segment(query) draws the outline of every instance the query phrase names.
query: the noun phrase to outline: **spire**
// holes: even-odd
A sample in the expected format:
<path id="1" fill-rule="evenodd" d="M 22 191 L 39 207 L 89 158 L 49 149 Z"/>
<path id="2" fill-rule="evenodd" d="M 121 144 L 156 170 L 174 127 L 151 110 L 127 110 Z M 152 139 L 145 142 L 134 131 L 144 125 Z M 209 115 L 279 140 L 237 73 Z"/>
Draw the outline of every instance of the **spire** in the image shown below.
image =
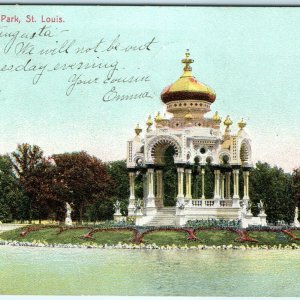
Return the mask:
<path id="1" fill-rule="evenodd" d="M 142 130 L 139 126 L 139 125 L 138 123 L 135 129 L 136 136 L 140 136 L 139 135 L 142 131 Z"/>
<path id="2" fill-rule="evenodd" d="M 212 118 L 214 122 L 219 123 L 221 122 L 221 119 L 218 113 L 218 111 L 216 111 Z"/>
<path id="3" fill-rule="evenodd" d="M 191 66 L 189 65 L 191 64 L 195 61 L 194 60 L 188 57 L 190 57 L 189 49 L 187 49 L 185 54 L 185 58 L 180 61 L 184 64 L 185 64 L 184 68 L 183 69 L 184 73 L 189 72 L 193 71 L 192 70 Z"/>
<path id="4" fill-rule="evenodd" d="M 228 130 L 229 128 L 233 123 L 230 118 L 228 114 L 224 122 L 224 126 L 225 125 Z"/>
<path id="5" fill-rule="evenodd" d="M 150 114 L 146 122 L 147 128 L 147 132 L 150 132 L 151 131 L 151 127 L 153 124 L 153 122 L 151 118 L 151 116 Z"/>
<path id="6" fill-rule="evenodd" d="M 228 114 L 227 116 L 223 123 L 226 127 L 224 136 L 224 140 L 230 139 L 230 131 L 231 133 L 230 127 L 233 123 Z"/>
<path id="7" fill-rule="evenodd" d="M 239 121 L 238 126 L 240 129 L 241 131 L 245 126 L 246 128 L 247 123 L 243 120 L 243 117 L 240 122 Z"/>

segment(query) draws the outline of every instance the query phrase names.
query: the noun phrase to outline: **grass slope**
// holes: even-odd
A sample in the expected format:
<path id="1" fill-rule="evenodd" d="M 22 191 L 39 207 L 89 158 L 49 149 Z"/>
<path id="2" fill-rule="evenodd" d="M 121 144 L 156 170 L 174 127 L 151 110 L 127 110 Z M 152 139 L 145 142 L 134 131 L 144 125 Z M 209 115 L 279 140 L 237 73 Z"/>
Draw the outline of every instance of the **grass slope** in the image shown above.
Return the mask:
<path id="1" fill-rule="evenodd" d="M 84 239 L 83 235 L 87 233 L 89 229 L 84 228 L 74 229 L 70 229 L 58 234 L 58 228 L 44 228 L 40 230 L 30 232 L 24 237 L 20 236 L 20 233 L 25 229 L 20 228 L 11 231 L 7 231 L 0 234 L 0 238 L 4 240 L 26 241 L 31 242 L 35 240 L 45 241 L 49 243 L 64 244 L 80 244 L 88 242 L 93 242 L 99 244 L 103 244 L 114 245 L 120 243 L 131 243 L 133 238 L 133 232 L 124 230 L 96 232 L 93 236 L 93 239 Z M 200 244 L 205 245 L 241 245 L 242 243 L 235 240 L 239 237 L 237 233 L 224 230 L 205 230 L 198 230 L 196 233 L 198 240 L 194 241 L 188 241 L 186 233 L 182 232 L 166 231 L 152 232 L 144 235 L 143 242 L 146 244 L 152 244 L 154 243 L 160 246 L 174 244 L 178 246 L 183 246 L 187 244 L 189 246 L 196 246 Z M 294 243 L 300 244 L 300 241 L 295 241 L 285 234 L 281 232 L 249 231 L 249 236 L 257 240 L 258 240 L 258 245 L 286 245 Z M 300 231 L 292 231 L 295 235 L 300 236 Z M 250 245 L 254 243 L 248 243 Z"/>

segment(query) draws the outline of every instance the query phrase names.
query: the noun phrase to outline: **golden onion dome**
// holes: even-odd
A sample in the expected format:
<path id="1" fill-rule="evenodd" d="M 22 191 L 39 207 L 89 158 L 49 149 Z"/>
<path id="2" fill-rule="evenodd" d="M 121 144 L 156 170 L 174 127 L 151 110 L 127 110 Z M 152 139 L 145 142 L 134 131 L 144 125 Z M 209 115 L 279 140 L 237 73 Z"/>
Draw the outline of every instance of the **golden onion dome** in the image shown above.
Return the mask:
<path id="1" fill-rule="evenodd" d="M 220 122 L 221 120 L 220 115 L 219 117 L 218 111 L 216 111 L 212 118 L 214 122 Z"/>
<path id="2" fill-rule="evenodd" d="M 243 117 L 240 122 L 238 124 L 239 128 L 242 129 L 245 127 L 246 127 L 247 123 L 243 120 Z"/>
<path id="3" fill-rule="evenodd" d="M 233 123 L 229 117 L 229 115 L 227 115 L 226 119 L 224 121 L 224 125 L 228 127 L 232 125 Z"/>
<path id="4" fill-rule="evenodd" d="M 164 89 L 161 94 L 161 98 L 164 103 L 167 103 L 172 101 L 181 100 L 200 100 L 207 101 L 212 103 L 215 101 L 216 95 L 214 91 L 209 87 L 198 81 L 192 74 L 192 67 L 189 65 L 195 61 L 189 58 L 190 54 L 188 49 L 182 62 L 185 66 L 184 67 L 182 76 L 175 82 L 169 86 Z"/>
<path id="5" fill-rule="evenodd" d="M 157 123 L 162 121 L 163 119 L 161 115 L 160 116 L 160 112 L 158 112 L 155 118 L 155 122 L 157 122 Z"/>
<path id="6" fill-rule="evenodd" d="M 139 135 L 142 131 L 142 130 L 139 126 L 139 125 L 138 123 L 135 129 L 135 132 L 138 137 Z"/>

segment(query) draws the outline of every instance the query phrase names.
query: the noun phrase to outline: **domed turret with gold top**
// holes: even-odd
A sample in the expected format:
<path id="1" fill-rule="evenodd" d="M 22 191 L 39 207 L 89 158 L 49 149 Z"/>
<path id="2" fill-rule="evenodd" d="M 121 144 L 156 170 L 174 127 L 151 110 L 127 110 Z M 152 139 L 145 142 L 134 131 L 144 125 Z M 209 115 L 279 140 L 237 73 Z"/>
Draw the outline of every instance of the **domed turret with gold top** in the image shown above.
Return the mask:
<path id="1" fill-rule="evenodd" d="M 194 60 L 190 58 L 190 54 L 188 49 L 182 62 L 185 66 L 184 67 L 182 76 L 174 83 L 169 86 L 165 88 L 161 94 L 161 98 L 164 103 L 168 103 L 172 101 L 181 100 L 200 100 L 207 101 L 211 103 L 215 102 L 216 95 L 214 91 L 209 87 L 198 81 L 192 74 L 192 69 L 190 65 Z"/>
<path id="2" fill-rule="evenodd" d="M 184 64 L 183 73 L 181 77 L 176 81 L 172 84 L 163 90 L 161 94 L 161 99 L 166 106 L 167 112 L 172 113 L 175 120 L 175 127 L 178 122 L 176 121 L 184 120 L 185 115 L 190 111 L 193 117 L 193 120 L 201 121 L 203 119 L 203 115 L 210 111 L 211 104 L 215 101 L 216 95 L 214 91 L 209 87 L 198 81 L 192 74 L 192 69 L 190 65 L 195 61 L 190 58 L 189 50 L 186 51 L 185 58 L 180 61 Z"/>

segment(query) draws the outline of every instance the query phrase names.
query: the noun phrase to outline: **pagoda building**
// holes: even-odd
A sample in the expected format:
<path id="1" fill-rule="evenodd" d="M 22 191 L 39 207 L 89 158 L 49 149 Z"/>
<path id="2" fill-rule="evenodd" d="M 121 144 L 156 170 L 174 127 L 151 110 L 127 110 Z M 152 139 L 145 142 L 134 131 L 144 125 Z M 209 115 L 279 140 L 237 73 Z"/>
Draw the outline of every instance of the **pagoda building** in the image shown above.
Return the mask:
<path id="1" fill-rule="evenodd" d="M 247 123 L 242 119 L 238 123 L 238 130 L 235 134 L 231 131 L 232 121 L 228 115 L 223 122 L 217 111 L 212 117 L 205 117 L 211 110 L 211 106 L 216 99 L 216 94 L 213 89 L 200 82 L 193 76 L 191 65 L 194 61 L 190 57 L 189 50 L 182 61 L 184 67 L 181 77 L 162 91 L 161 99 L 169 116 L 159 114 L 153 119 L 149 116 L 144 134 L 138 124 L 135 130 L 135 137 L 127 142 L 127 167 L 129 172 L 130 194 L 128 209 L 128 216 L 135 216 L 137 225 L 159 226 L 164 225 L 171 225 L 182 226 L 189 220 L 217 219 L 234 220 L 240 220 L 244 228 L 250 224 L 263 225 L 267 222 L 264 212 L 257 217 L 253 217 L 249 209 L 249 173 L 252 166 L 251 153 L 251 141 L 245 129 Z M 163 171 L 165 163 L 165 152 L 170 146 L 173 150 L 175 167 L 177 171 L 177 195 L 173 207 L 164 207 L 164 180 Z M 213 197 L 206 198 L 205 167 L 208 163 L 212 167 L 213 173 Z M 192 198 L 192 170 L 196 165 L 200 179 L 199 183 L 201 195 L 196 199 Z M 137 199 L 135 191 L 135 178 L 139 173 L 143 174 L 144 191 L 143 199 Z M 243 176 L 243 196 L 241 199 L 239 189 L 241 176 Z"/>

